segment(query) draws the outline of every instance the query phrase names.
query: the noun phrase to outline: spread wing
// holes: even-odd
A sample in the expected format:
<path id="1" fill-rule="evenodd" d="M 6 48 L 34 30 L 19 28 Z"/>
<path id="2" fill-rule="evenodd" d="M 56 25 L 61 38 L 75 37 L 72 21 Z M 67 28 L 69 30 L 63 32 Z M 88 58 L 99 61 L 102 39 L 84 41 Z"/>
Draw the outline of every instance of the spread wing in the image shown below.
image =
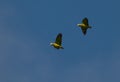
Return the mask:
<path id="1" fill-rule="evenodd" d="M 89 26 L 88 21 L 89 20 L 85 17 L 82 21 L 82 23 L 88 26 Z"/>
<path id="2" fill-rule="evenodd" d="M 83 28 L 81 28 L 84 35 L 86 35 L 87 31 L 87 29 Z"/>
<path id="3" fill-rule="evenodd" d="M 62 35 L 63 34 L 59 33 L 56 38 L 56 39 L 55 43 L 59 44 L 60 46 L 62 42 Z"/>

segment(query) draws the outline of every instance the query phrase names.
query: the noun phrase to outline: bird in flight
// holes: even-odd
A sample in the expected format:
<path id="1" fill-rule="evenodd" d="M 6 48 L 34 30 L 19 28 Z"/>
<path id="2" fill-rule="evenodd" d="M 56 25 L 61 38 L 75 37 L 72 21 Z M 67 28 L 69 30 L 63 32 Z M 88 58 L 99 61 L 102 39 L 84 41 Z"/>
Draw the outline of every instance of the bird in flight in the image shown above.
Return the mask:
<path id="1" fill-rule="evenodd" d="M 54 43 L 50 43 L 50 45 L 57 49 L 64 49 L 62 46 L 62 33 L 59 33 L 56 38 L 55 42 Z"/>
<path id="2" fill-rule="evenodd" d="M 82 21 L 82 23 L 81 24 L 77 24 L 77 26 L 81 27 L 81 29 L 84 35 L 86 35 L 87 31 L 88 28 L 92 28 L 93 27 L 89 26 L 88 18 L 85 17 Z"/>

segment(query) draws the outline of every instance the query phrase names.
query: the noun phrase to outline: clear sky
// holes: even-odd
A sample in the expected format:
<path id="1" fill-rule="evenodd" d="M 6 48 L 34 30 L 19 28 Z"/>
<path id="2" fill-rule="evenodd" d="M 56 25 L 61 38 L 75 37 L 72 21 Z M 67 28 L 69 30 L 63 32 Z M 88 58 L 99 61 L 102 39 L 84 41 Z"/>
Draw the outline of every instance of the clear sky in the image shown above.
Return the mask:
<path id="1" fill-rule="evenodd" d="M 120 82 L 120 19 L 120 0 L 0 0 L 0 82 Z M 50 46 L 49 43 L 54 41 L 58 33 L 63 33 L 63 44 L 64 50 L 57 50 Z M 77 27 L 77 24 L 82 22 L 80 21 L 85 17 L 87 17 L 92 28 L 93 29 L 88 29 L 87 34 L 84 36 L 80 28 Z"/>

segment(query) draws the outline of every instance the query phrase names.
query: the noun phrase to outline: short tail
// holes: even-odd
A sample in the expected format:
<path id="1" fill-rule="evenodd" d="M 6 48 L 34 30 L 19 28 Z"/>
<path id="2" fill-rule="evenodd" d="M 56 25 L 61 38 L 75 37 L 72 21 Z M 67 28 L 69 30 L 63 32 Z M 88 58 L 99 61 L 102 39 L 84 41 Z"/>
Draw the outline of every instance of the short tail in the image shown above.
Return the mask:
<path id="1" fill-rule="evenodd" d="M 61 49 L 64 49 L 62 46 Z"/>
<path id="2" fill-rule="evenodd" d="M 93 27 L 89 26 L 90 29 Z"/>

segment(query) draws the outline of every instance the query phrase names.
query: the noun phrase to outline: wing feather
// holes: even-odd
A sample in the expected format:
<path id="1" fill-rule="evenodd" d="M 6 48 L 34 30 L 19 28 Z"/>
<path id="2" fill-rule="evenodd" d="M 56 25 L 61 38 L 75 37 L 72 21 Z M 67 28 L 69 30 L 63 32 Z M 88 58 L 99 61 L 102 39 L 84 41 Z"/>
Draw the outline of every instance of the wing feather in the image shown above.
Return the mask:
<path id="1" fill-rule="evenodd" d="M 82 21 L 82 23 L 88 26 L 89 26 L 88 21 L 89 20 L 85 17 Z"/>
<path id="2" fill-rule="evenodd" d="M 83 28 L 81 28 L 84 35 L 86 35 L 87 31 L 87 29 Z"/>
<path id="3" fill-rule="evenodd" d="M 62 33 L 59 33 L 56 38 L 55 44 L 56 43 L 60 45 L 62 44 Z"/>

